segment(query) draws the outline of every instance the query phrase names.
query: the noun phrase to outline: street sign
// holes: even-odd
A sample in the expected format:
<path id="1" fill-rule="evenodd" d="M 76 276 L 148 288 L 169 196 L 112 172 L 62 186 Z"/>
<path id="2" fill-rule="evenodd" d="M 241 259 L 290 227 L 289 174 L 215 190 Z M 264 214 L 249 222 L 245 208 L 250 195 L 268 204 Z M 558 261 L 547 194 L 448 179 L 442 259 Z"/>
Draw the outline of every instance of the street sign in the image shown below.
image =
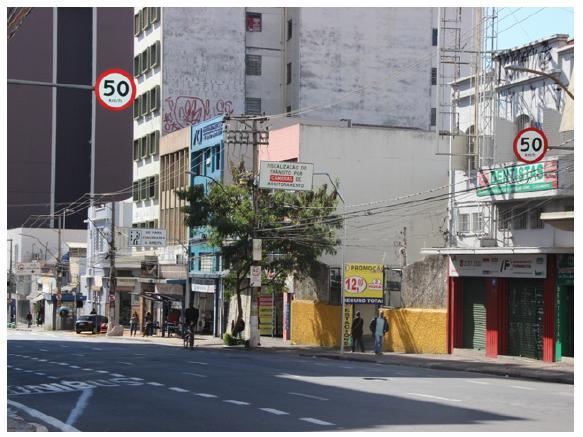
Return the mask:
<path id="1" fill-rule="evenodd" d="M 313 164 L 309 163 L 283 162 L 267 161 L 262 161 L 260 167 L 260 175 L 259 188 L 282 190 L 297 191 L 312 191 L 313 168 Z"/>
<path id="2" fill-rule="evenodd" d="M 129 231 L 129 238 L 128 245 L 132 247 L 162 247 L 166 245 L 166 229 L 140 228 L 131 228 Z"/>
<path id="3" fill-rule="evenodd" d="M 251 265 L 250 276 L 250 283 L 251 287 L 261 287 L 261 266 L 253 265 L 252 267 Z"/>
<path id="4" fill-rule="evenodd" d="M 519 161 L 529 164 L 535 163 L 543 159 L 548 150 L 548 139 L 542 130 L 530 127 L 520 131 L 514 139 L 513 148 L 515 155 Z"/>
<path id="5" fill-rule="evenodd" d="M 127 72 L 121 69 L 110 69 L 103 72 L 98 78 L 94 86 L 94 91 L 98 102 L 105 108 L 112 111 L 120 111 L 130 107 L 135 99 L 137 89 L 133 77 Z"/>

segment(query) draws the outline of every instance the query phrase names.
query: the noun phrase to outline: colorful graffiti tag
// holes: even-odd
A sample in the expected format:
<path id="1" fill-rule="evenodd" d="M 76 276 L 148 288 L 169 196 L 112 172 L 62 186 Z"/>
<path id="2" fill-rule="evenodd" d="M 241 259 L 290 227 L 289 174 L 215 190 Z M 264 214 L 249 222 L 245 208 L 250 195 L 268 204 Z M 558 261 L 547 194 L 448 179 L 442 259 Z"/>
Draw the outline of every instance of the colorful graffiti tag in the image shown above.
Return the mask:
<path id="1" fill-rule="evenodd" d="M 163 123 L 163 127 L 164 133 L 169 133 L 190 125 L 196 124 L 221 114 L 233 114 L 233 102 L 229 100 L 218 99 L 211 106 L 211 100 L 193 96 L 179 96 L 175 98 L 169 97 L 164 100 Z"/>

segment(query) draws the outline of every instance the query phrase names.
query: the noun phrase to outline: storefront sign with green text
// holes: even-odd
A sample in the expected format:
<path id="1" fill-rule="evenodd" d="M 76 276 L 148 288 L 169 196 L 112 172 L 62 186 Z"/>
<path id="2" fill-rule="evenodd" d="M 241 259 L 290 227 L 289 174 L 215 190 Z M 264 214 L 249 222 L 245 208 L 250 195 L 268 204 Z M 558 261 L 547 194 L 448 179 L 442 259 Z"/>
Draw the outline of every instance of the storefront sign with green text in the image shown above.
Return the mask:
<path id="1" fill-rule="evenodd" d="M 479 189 L 477 191 L 477 196 L 487 196 L 511 193 L 517 193 L 549 190 L 558 188 L 558 179 L 557 175 L 558 165 L 558 161 L 554 159 L 533 164 L 519 165 L 506 165 L 502 167 L 484 168 L 479 171 L 477 176 Z"/>

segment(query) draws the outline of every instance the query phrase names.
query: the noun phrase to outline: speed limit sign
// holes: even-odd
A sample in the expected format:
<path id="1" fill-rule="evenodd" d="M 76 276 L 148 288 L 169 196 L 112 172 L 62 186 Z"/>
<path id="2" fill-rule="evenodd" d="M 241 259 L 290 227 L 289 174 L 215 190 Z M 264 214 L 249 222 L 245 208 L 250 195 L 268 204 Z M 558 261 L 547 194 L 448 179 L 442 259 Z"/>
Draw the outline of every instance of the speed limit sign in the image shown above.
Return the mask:
<path id="1" fill-rule="evenodd" d="M 103 72 L 97 79 L 94 88 L 97 100 L 102 106 L 111 111 L 121 111 L 131 106 L 136 96 L 136 86 L 133 77 L 127 72 L 121 69 L 110 69 Z"/>
<path id="2" fill-rule="evenodd" d="M 542 130 L 530 127 L 520 131 L 514 139 L 513 147 L 514 153 L 518 160 L 528 164 L 533 164 L 543 159 L 548 149 L 548 141 L 546 136 Z"/>

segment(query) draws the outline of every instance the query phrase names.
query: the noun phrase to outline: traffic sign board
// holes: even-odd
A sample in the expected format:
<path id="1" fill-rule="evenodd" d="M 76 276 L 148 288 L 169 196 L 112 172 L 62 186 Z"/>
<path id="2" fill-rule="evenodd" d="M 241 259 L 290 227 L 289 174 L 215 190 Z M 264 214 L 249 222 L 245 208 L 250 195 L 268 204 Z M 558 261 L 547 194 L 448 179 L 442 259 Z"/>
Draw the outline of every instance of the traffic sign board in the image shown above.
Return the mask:
<path id="1" fill-rule="evenodd" d="M 113 111 L 120 111 L 130 107 L 135 99 L 137 89 L 133 77 L 127 72 L 121 69 L 110 69 L 103 72 L 98 78 L 94 86 L 94 91 L 98 102 L 107 109 Z"/>
<path id="2" fill-rule="evenodd" d="M 514 153 L 518 160 L 525 163 L 530 164 L 536 163 L 543 159 L 548 150 L 548 139 L 542 130 L 533 127 L 529 127 L 520 131 L 514 139 L 513 147 Z"/>

